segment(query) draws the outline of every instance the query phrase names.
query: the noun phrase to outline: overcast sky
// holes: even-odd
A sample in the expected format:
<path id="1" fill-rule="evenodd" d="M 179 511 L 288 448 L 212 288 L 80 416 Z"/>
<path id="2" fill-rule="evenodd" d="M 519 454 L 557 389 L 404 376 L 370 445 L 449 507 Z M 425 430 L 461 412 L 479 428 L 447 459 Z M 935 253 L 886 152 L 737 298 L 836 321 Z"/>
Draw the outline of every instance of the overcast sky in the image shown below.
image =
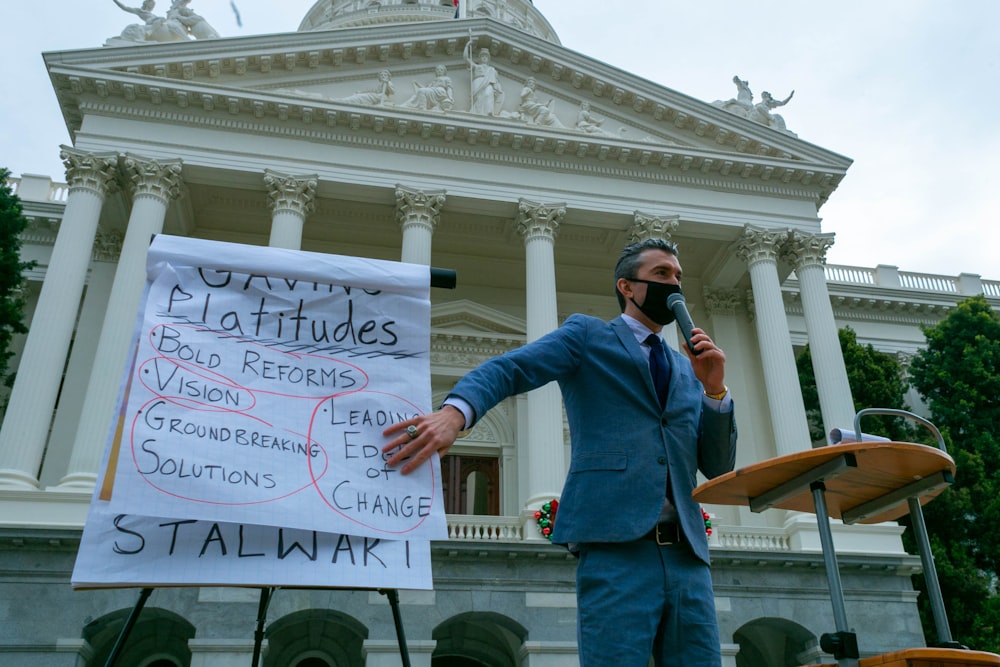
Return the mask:
<path id="1" fill-rule="evenodd" d="M 888 263 L 904 270 L 951 275 L 968 272 L 1000 280 L 1000 263 L 995 256 L 1000 239 L 1000 185 L 987 168 L 1000 151 L 1000 0 L 758 0 L 751 2 L 732 0 L 534 0 L 565 46 L 705 102 L 735 97 L 734 74 L 748 81 L 756 96 L 765 90 L 782 99 L 795 89 L 794 99 L 780 111 L 790 129 L 804 140 L 855 160 L 845 179 L 820 211 L 824 231 L 836 233 L 836 242 L 827 255 L 830 263 L 869 267 Z M 58 146 L 71 143 L 40 55 L 44 51 L 97 47 L 136 19 L 107 0 L 5 0 L 0 32 L 8 84 L 0 110 L 0 163 L 14 174 L 33 173 L 64 179 Z M 228 0 L 193 0 L 191 5 L 225 37 L 295 31 L 313 0 L 235 0 L 244 25 L 238 26 Z M 160 0 L 159 14 L 170 3 Z"/>

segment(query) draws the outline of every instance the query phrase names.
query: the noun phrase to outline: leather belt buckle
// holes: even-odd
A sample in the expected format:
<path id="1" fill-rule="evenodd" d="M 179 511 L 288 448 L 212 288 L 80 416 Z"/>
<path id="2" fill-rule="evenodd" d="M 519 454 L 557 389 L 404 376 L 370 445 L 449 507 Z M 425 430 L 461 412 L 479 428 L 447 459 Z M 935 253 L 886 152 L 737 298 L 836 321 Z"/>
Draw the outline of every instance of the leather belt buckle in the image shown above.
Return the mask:
<path id="1" fill-rule="evenodd" d="M 681 540 L 681 533 L 679 523 L 662 523 L 655 526 L 653 533 L 654 540 L 658 546 L 668 546 L 678 544 Z"/>

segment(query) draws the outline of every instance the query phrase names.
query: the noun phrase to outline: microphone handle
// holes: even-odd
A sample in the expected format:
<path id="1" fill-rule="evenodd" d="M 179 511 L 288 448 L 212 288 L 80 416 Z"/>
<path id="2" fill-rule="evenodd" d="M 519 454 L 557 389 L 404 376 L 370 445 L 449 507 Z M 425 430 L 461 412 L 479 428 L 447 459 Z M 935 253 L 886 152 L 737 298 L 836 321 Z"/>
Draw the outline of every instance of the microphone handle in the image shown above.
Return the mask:
<path id="1" fill-rule="evenodd" d="M 698 355 L 701 350 L 695 350 L 691 342 L 692 332 L 694 325 L 690 315 L 686 307 L 686 303 L 682 295 L 672 294 L 667 300 L 668 307 L 674 314 L 677 324 L 692 355 Z"/>

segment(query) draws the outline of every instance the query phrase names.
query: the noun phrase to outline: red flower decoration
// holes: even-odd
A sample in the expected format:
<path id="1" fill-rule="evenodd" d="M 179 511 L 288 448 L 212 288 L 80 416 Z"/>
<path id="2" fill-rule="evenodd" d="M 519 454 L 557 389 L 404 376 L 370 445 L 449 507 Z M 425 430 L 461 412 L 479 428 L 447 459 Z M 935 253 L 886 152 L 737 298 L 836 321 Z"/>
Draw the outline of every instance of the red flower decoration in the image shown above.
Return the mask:
<path id="1" fill-rule="evenodd" d="M 542 534 L 545 538 L 551 540 L 551 535 L 553 530 L 557 510 L 559 505 L 558 500 L 554 499 L 544 504 L 539 511 L 538 509 L 534 514 L 534 516 Z"/>

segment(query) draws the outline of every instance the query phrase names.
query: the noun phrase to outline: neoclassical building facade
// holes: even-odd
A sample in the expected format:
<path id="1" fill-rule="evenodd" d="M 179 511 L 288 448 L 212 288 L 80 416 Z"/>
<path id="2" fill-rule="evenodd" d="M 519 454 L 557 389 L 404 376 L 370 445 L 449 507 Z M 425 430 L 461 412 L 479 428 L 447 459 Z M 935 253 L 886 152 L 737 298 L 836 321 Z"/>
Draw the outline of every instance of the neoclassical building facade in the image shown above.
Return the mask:
<path id="1" fill-rule="evenodd" d="M 13 183 L 32 225 L 23 236 L 22 258 L 38 262 L 28 275 L 29 334 L 17 341 L 17 376 L 0 431 L 0 588 L 5 620 L 0 636 L 0 662 L 6 665 L 104 665 L 138 590 L 72 591 L 69 577 L 109 430 L 144 282 L 146 249 L 153 234 L 165 234 L 423 264 L 456 271 L 457 288 L 432 290 L 432 390 L 436 402 L 475 364 L 546 334 L 573 312 L 617 316 L 611 271 L 623 244 L 655 236 L 678 242 L 692 317 L 728 352 L 727 381 L 739 408 L 739 466 L 811 448 L 795 364 L 796 351 L 811 345 L 825 429 L 851 425 L 855 412 L 836 332 L 847 324 L 880 350 L 908 356 L 921 346 L 920 324 L 936 322 L 966 295 L 984 294 L 1000 309 L 1000 282 L 969 275 L 950 277 L 825 264 L 834 234 L 821 228 L 818 211 L 847 173 L 851 160 L 799 138 L 773 118 L 696 100 L 564 48 L 550 25 L 528 0 L 470 0 L 455 21 L 451 0 L 320 0 L 293 34 L 158 42 L 122 33 L 105 47 L 43 54 L 73 142 L 61 148 L 64 179 L 24 175 Z M 432 545 L 434 591 L 401 591 L 401 610 L 411 661 L 417 665 L 559 666 L 576 664 L 574 560 L 540 535 L 533 513 L 560 492 L 568 461 L 568 438 L 557 387 L 549 386 L 498 405 L 442 460 L 450 538 Z M 797 513 L 710 506 L 716 599 L 726 667 L 809 664 L 823 660 L 817 638 L 835 629 L 814 517 Z M 397 634 L 385 596 L 374 590 L 276 590 L 264 617 L 261 665 L 399 665 Z M 132 631 L 120 665 L 245 665 L 254 653 L 258 596 L 253 589 L 181 587 L 155 590 Z M 920 560 L 903 552 L 898 525 L 843 526 L 834 526 L 850 619 L 864 656 L 923 644 L 911 579 Z"/>

